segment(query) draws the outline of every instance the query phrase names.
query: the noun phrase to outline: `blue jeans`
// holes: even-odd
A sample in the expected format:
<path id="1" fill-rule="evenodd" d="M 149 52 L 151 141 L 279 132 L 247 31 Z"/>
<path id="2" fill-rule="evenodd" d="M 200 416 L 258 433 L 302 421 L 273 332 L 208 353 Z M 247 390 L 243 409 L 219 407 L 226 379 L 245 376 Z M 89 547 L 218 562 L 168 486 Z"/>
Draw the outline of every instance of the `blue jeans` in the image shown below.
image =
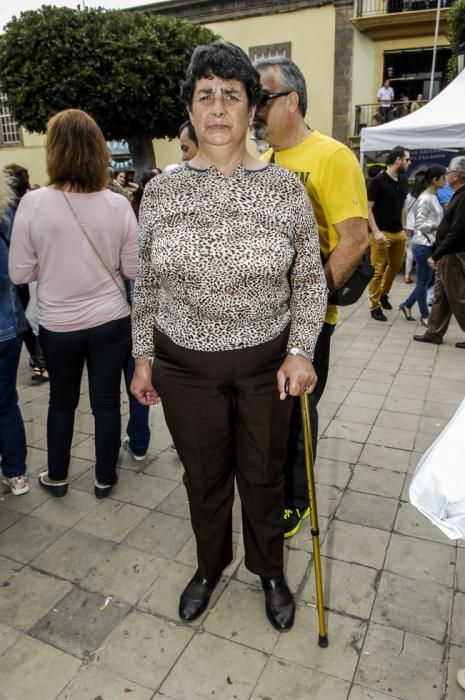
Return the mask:
<path id="1" fill-rule="evenodd" d="M 405 300 L 404 305 L 410 310 L 416 301 L 419 307 L 422 318 L 427 318 L 429 314 L 427 302 L 427 290 L 431 284 L 434 272 L 429 266 L 427 261 L 431 254 L 431 247 L 426 245 L 412 244 L 412 250 L 416 265 L 416 285 L 409 297 Z"/>
<path id="2" fill-rule="evenodd" d="M 18 397 L 16 389 L 16 379 L 22 343 L 22 334 L 12 339 L 0 343 L 0 445 L 1 469 L 4 476 L 9 478 L 19 476 L 26 472 L 26 439 L 23 421 L 18 404 Z"/>
<path id="3" fill-rule="evenodd" d="M 129 439 L 131 451 L 137 456 L 145 455 L 148 449 L 151 434 L 150 429 L 148 424 L 150 407 L 141 405 L 131 393 L 129 388 L 135 371 L 135 361 L 131 354 L 128 354 L 123 370 L 129 402 L 129 419 L 126 430 Z"/>

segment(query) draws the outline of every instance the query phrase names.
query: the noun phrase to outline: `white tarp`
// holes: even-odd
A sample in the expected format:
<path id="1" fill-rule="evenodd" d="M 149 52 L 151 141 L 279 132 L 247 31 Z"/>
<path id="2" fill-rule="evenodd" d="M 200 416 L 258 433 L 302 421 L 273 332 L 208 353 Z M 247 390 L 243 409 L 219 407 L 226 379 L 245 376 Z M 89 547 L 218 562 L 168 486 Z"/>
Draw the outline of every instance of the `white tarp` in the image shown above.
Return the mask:
<path id="1" fill-rule="evenodd" d="M 436 149 L 459 148 L 465 147 L 465 69 L 450 84 L 428 103 L 414 112 L 404 117 L 378 126 L 366 127 L 361 130 L 360 152 L 389 150 L 398 145 L 411 149 Z"/>

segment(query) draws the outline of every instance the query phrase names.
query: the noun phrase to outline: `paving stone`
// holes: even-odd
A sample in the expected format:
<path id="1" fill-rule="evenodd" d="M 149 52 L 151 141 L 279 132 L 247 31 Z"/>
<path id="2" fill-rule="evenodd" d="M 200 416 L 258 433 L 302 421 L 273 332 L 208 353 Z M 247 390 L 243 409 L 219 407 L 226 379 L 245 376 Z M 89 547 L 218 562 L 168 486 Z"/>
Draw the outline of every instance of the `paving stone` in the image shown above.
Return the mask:
<path id="1" fill-rule="evenodd" d="M 463 700 L 464 695 L 464 691 L 458 684 L 456 679 L 458 670 L 464 667 L 464 663 L 465 651 L 464 647 L 452 645 L 450 646 L 447 673 L 447 687 L 446 700 Z"/>
<path id="2" fill-rule="evenodd" d="M 77 458 L 82 459 L 95 463 L 95 441 L 93 436 L 87 437 L 76 445 L 72 446 L 71 452 L 72 456 Z"/>
<path id="3" fill-rule="evenodd" d="M 21 519 L 22 515 L 12 510 L 6 508 L 0 507 L 0 533 L 7 529 L 16 522 Z"/>
<path id="4" fill-rule="evenodd" d="M 73 582 L 78 582 L 86 576 L 89 570 L 108 557 L 114 546 L 112 542 L 72 529 L 57 540 L 31 562 L 34 567 Z"/>
<path id="5" fill-rule="evenodd" d="M 388 410 L 381 410 L 375 422 L 375 426 L 393 429 L 392 433 L 399 428 L 403 430 L 416 431 L 419 425 L 420 417 L 414 414 L 399 412 Z"/>
<path id="6" fill-rule="evenodd" d="M 161 687 L 161 692 L 174 700 L 185 700 L 192 696 L 192 688 L 195 688 L 195 700 L 209 700 L 213 697 L 223 700 L 249 700 L 268 658 L 263 653 L 223 639 L 205 633 L 196 636 L 190 643 Z"/>
<path id="7" fill-rule="evenodd" d="M 339 521 L 333 521 L 322 546 L 322 553 L 327 556 L 349 562 L 353 562 L 381 570 L 390 536 L 388 532 L 377 529 Z"/>
<path id="8" fill-rule="evenodd" d="M 465 593 L 465 550 L 457 548 L 456 574 L 456 586 L 458 590 Z"/>
<path id="9" fill-rule="evenodd" d="M 392 429 L 394 428 L 379 427 L 375 425 L 372 429 L 367 439 L 367 443 L 388 447 L 409 450 L 413 449 L 415 438 L 413 433 L 408 430 L 402 430 L 398 428 Z"/>
<path id="10" fill-rule="evenodd" d="M 79 660 L 37 640 L 27 637 L 23 637 L 0 658 L 1 698 L 7 700 L 50 700 L 57 695 L 76 673 L 80 665 Z"/>
<path id="11" fill-rule="evenodd" d="M 362 393 L 371 394 L 384 397 L 390 393 L 391 383 L 364 381 L 358 380 L 354 385 L 352 390 L 356 392 Z"/>
<path id="12" fill-rule="evenodd" d="M 112 550 L 94 566 L 81 582 L 83 588 L 100 593 L 105 596 L 112 596 L 135 605 L 142 594 L 155 580 L 167 564 L 166 560 L 154 557 L 142 551 L 130 548 L 124 545 L 120 544 L 114 546 Z"/>
<path id="13" fill-rule="evenodd" d="M 371 623 L 367 635 L 354 682 L 404 700 L 440 700 L 442 693 L 439 681 L 441 677 L 442 646 L 432 640 L 383 625 Z"/>
<path id="14" fill-rule="evenodd" d="M 2 656 L 8 649 L 19 641 L 23 635 L 21 632 L 7 625 L 0 622 L 0 656 Z M 0 696 L 1 698 L 2 690 L 0 686 Z"/>
<path id="15" fill-rule="evenodd" d="M 352 689 L 348 697 L 351 700 L 389 700 L 389 698 L 394 698 L 394 700 L 402 700 L 400 697 L 396 698 L 392 694 L 379 693 L 373 690 L 361 687 L 356 685 L 352 687 Z"/>
<path id="16" fill-rule="evenodd" d="M 323 438 L 318 443 L 318 453 L 322 458 L 337 460 L 350 463 L 356 463 L 361 453 L 363 446 L 362 444 L 338 438 Z"/>
<path id="17" fill-rule="evenodd" d="M 2 507 L 24 514 L 29 514 L 39 505 L 52 497 L 52 496 L 39 486 L 37 479 L 33 477 L 30 480 L 30 491 L 26 494 L 19 496 L 15 496 L 10 493 L 4 494 L 0 502 Z"/>
<path id="18" fill-rule="evenodd" d="M 350 490 L 393 498 L 398 498 L 402 489 L 405 478 L 405 474 L 401 472 L 395 472 L 390 470 L 371 467 L 359 464 L 354 467 L 352 477 L 350 481 Z"/>
<path id="19" fill-rule="evenodd" d="M 452 602 L 452 590 L 431 582 L 411 579 L 385 571 L 381 577 L 372 615 L 373 621 L 398 628 L 412 633 L 438 640 L 443 640 L 447 628 Z"/>
<path id="20" fill-rule="evenodd" d="M 424 403 L 423 416 L 426 417 L 431 417 L 441 419 L 448 421 L 452 418 L 456 410 L 455 404 L 440 403 L 433 401 L 427 401 Z"/>
<path id="21" fill-rule="evenodd" d="M 465 647 L 465 631 L 463 622 L 465 618 L 465 594 L 460 592 L 455 592 L 452 620 L 451 642 Z M 463 664 L 465 667 L 465 659 L 463 659 L 464 663 Z"/>
<path id="22" fill-rule="evenodd" d="M 2 586 L 0 600 L 0 619 L 15 628 L 26 631 L 42 617 L 64 596 L 69 592 L 71 586 L 68 582 L 59 580 L 25 567 Z"/>
<path id="23" fill-rule="evenodd" d="M 442 430 L 447 426 L 448 420 L 441 418 L 425 416 L 421 416 L 420 419 L 418 428 L 420 432 L 429 433 L 435 436 L 439 435 Z"/>
<path id="24" fill-rule="evenodd" d="M 98 534 L 99 537 L 111 540 L 115 542 L 120 542 L 145 518 L 149 511 L 147 509 L 113 500 L 107 498 L 97 506 L 97 508 L 78 522 L 76 526 L 79 530 L 92 534 Z"/>
<path id="25" fill-rule="evenodd" d="M 173 560 L 192 535 L 192 529 L 189 521 L 162 513 L 158 512 L 152 512 L 130 533 L 126 539 L 126 544 L 154 555 Z"/>
<path id="26" fill-rule="evenodd" d="M 379 572 L 371 568 L 324 557 L 321 557 L 325 607 L 342 614 L 346 614 L 365 619 L 369 619 L 376 592 Z M 302 593 L 299 597 L 306 602 L 316 604 L 316 587 L 313 566 Z"/>
<path id="27" fill-rule="evenodd" d="M 391 531 L 394 523 L 398 507 L 398 502 L 396 499 L 358 492 L 347 489 L 342 498 L 337 511 L 337 518 L 344 521 Z"/>
<path id="28" fill-rule="evenodd" d="M 340 438 L 349 440 L 355 442 L 365 442 L 371 429 L 371 425 L 365 425 L 362 423 L 336 419 L 332 420 L 325 432 L 325 437 L 332 438 Z"/>
<path id="29" fill-rule="evenodd" d="M 293 630 L 288 634 L 281 634 L 273 654 L 276 658 L 281 658 L 320 672 L 329 674 L 343 680 L 351 680 L 358 662 L 363 640 L 366 630 L 366 623 L 358 620 L 331 612 L 326 614 L 326 620 L 329 645 L 325 650 L 318 646 L 318 621 L 316 608 L 305 606 L 298 606 Z"/>
<path id="30" fill-rule="evenodd" d="M 181 479 L 184 472 L 184 469 L 180 460 L 176 452 L 171 450 L 166 450 L 160 454 L 146 466 L 143 469 L 144 473 L 168 479 L 171 479 L 177 482 Z"/>
<path id="31" fill-rule="evenodd" d="M 157 511 L 163 512 L 181 518 L 190 519 L 190 515 L 188 499 L 186 489 L 183 483 L 180 483 L 157 507 Z"/>
<path id="32" fill-rule="evenodd" d="M 195 630 L 186 626 L 178 626 L 148 615 L 133 611 L 117 626 L 106 640 L 103 649 L 96 654 L 93 666 L 99 670 L 108 673 L 113 673 L 116 668 L 120 676 L 148 688 L 157 690 L 169 671 L 173 666 L 193 635 Z M 192 681 L 185 668 L 183 672 L 188 683 Z M 206 660 L 210 667 L 211 656 L 207 656 Z M 221 640 L 215 640 L 218 645 Z M 196 687 L 194 682 L 190 687 Z M 257 652 L 248 652 L 252 654 Z"/>
<path id="33" fill-rule="evenodd" d="M 92 659 L 93 655 L 116 626 L 125 616 L 129 610 L 129 606 L 115 600 L 106 600 L 104 596 L 74 588 L 63 598 L 42 618 L 38 621 L 30 631 L 31 635 L 68 653 L 86 660 Z"/>
<path id="34" fill-rule="evenodd" d="M 23 564 L 7 558 L 0 556 L 0 585 L 3 585 L 4 582 L 7 581 L 19 571 L 23 568 Z"/>
<path id="35" fill-rule="evenodd" d="M 176 484 L 171 480 L 139 473 L 135 473 L 123 471 L 124 476 L 118 484 L 118 488 L 115 492 L 114 499 L 151 509 L 155 508 L 159 504 L 176 488 Z"/>
<path id="36" fill-rule="evenodd" d="M 431 581 L 449 587 L 453 585 L 455 562 L 455 550 L 453 546 L 420 540 L 416 538 L 393 533 L 388 547 L 384 569 L 408 578 Z"/>
<path id="37" fill-rule="evenodd" d="M 111 674 L 102 672 L 91 666 L 82 666 L 75 677 L 58 696 L 56 700 L 85 700 L 90 699 L 127 700 L 129 697 L 132 700 L 150 700 L 153 696 L 153 691 L 143 687 L 131 681 L 115 676 L 114 671 Z"/>
<path id="38" fill-rule="evenodd" d="M 327 389 L 324 394 L 325 402 L 333 402 L 338 404 L 343 402 L 348 392 L 342 389 Z"/>
<path id="39" fill-rule="evenodd" d="M 388 411 L 399 412 L 412 415 L 421 416 L 423 412 L 424 403 L 423 399 L 413 398 L 407 398 L 389 395 L 386 399 L 383 405 L 383 410 Z"/>
<path id="40" fill-rule="evenodd" d="M 292 698 L 292 700 L 337 700 L 346 700 L 350 684 L 325 674 L 315 671 L 309 674 L 308 669 L 293 663 L 270 658 L 253 694 L 251 700 L 262 700 L 266 698 Z"/>
<path id="41" fill-rule="evenodd" d="M 45 549 L 65 531 L 65 529 L 51 524 L 32 516 L 27 516 L 8 528 L 1 536 L 0 541 L 0 554 L 21 562 L 27 563 Z"/>
<path id="42" fill-rule="evenodd" d="M 298 532 L 291 538 L 285 539 L 286 546 L 294 549 L 301 550 L 308 553 L 313 553 L 313 542 L 311 532 L 311 523 L 310 519 L 305 519 L 302 524 Z M 323 542 L 326 536 L 328 529 L 333 521 L 318 514 L 318 523 L 320 535 L 320 542 Z"/>
<path id="43" fill-rule="evenodd" d="M 98 502 L 95 496 L 84 493 L 70 488 L 65 498 L 51 498 L 34 510 L 34 516 L 53 524 L 65 527 L 72 527 L 86 515 L 97 508 Z"/>
<path id="44" fill-rule="evenodd" d="M 408 471 L 410 454 L 407 450 L 397 449 L 375 445 L 366 444 L 360 455 L 359 463 L 375 467 L 380 467 L 386 469 L 390 469 L 397 472 Z"/>
<path id="45" fill-rule="evenodd" d="M 418 538 L 445 544 L 452 544 L 453 542 L 438 528 L 413 506 L 409 503 L 401 503 L 398 512 L 394 526 L 394 531 L 405 535 L 409 535 Z"/>
<path id="46" fill-rule="evenodd" d="M 343 404 L 339 409 L 336 415 L 336 418 L 343 421 L 350 421 L 363 424 L 370 426 L 374 423 L 378 414 L 378 410 L 367 407 L 361 407 Z"/>
<path id="47" fill-rule="evenodd" d="M 426 395 L 425 399 L 427 402 L 431 402 L 449 404 L 457 408 L 460 404 L 463 399 L 463 393 L 459 391 L 455 391 L 434 389 L 430 389 Z"/>
<path id="48" fill-rule="evenodd" d="M 345 463 L 337 460 L 326 459 L 318 455 L 316 459 L 314 467 L 315 479 L 317 484 L 324 484 L 336 487 L 343 490 L 346 486 L 352 474 L 352 469 L 349 463 Z"/>
<path id="49" fill-rule="evenodd" d="M 206 631 L 218 636 L 237 642 L 269 654 L 273 651 L 280 633 L 273 628 L 266 617 L 264 596 L 261 587 L 253 587 L 238 581 L 231 581 L 211 610 L 204 623 Z"/>
<path id="50" fill-rule="evenodd" d="M 426 433 L 417 432 L 415 436 L 415 440 L 414 447 L 415 450 L 421 452 L 426 452 L 433 443 L 437 436 Z"/>

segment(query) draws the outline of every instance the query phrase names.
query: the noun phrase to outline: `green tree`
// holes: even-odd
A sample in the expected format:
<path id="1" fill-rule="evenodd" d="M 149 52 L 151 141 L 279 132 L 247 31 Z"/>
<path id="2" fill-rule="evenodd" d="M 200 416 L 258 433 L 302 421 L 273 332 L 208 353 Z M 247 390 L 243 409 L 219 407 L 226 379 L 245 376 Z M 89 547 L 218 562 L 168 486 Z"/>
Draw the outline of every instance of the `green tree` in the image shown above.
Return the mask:
<path id="1" fill-rule="evenodd" d="M 465 0 L 456 0 L 454 4 L 449 8 L 447 21 L 448 23 L 447 34 L 450 44 L 452 55 L 448 65 L 448 75 L 449 79 L 455 78 L 458 72 L 458 61 L 457 61 L 459 46 L 464 44 L 465 40 Z"/>
<path id="2" fill-rule="evenodd" d="M 183 106 L 178 98 L 179 86 L 193 49 L 200 44 L 209 43 L 217 37 L 207 28 L 183 20 L 139 12 L 93 9 L 81 10 L 44 6 L 40 10 L 24 12 L 9 23 L 0 39 L 0 81 L 16 120 L 29 131 L 44 132 L 49 117 L 60 110 L 72 107 L 83 109 L 94 117 L 101 127 L 107 139 L 127 139 L 138 172 L 149 169 L 155 165 L 152 138 L 176 137 L 178 125 L 185 118 Z"/>

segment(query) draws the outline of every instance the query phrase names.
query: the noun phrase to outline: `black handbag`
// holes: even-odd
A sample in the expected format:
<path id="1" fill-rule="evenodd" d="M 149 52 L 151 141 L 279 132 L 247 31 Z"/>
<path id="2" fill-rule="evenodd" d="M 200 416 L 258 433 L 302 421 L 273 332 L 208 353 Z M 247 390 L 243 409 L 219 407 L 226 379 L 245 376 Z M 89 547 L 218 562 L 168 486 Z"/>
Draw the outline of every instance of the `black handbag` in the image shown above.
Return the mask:
<path id="1" fill-rule="evenodd" d="M 374 275 L 374 267 L 369 263 L 362 260 L 352 275 L 343 286 L 331 294 L 327 303 L 345 306 L 353 304 L 359 300 L 368 284 Z"/>

